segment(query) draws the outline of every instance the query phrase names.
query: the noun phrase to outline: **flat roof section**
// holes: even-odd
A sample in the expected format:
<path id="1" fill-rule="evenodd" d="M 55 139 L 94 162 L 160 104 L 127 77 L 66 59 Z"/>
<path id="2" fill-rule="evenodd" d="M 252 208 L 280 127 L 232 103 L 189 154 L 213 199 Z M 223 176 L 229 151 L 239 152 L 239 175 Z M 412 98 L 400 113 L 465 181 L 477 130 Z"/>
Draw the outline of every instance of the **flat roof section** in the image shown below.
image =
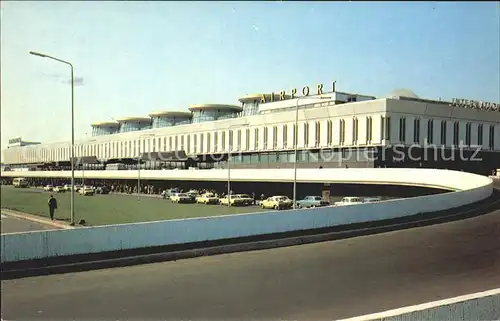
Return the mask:
<path id="1" fill-rule="evenodd" d="M 119 127 L 119 123 L 115 122 L 97 122 L 90 125 L 93 127 L 108 127 L 117 128 Z"/>
<path id="2" fill-rule="evenodd" d="M 191 112 L 173 111 L 154 111 L 149 114 L 150 117 L 156 117 L 160 116 L 171 117 L 180 117 L 191 118 L 192 116 Z"/>
<path id="3" fill-rule="evenodd" d="M 212 110 L 221 109 L 226 110 L 241 111 L 243 107 L 235 105 L 219 104 L 191 104 L 188 109 L 191 111 L 202 110 Z"/>
<path id="4" fill-rule="evenodd" d="M 251 94 L 245 95 L 237 99 L 241 102 L 246 102 L 258 100 L 259 102 L 264 94 L 266 102 L 271 102 L 271 93 L 258 93 L 256 94 Z M 279 101 L 280 99 L 280 93 L 274 93 L 274 101 Z M 285 94 L 284 97 L 286 99 L 290 99 L 292 95 Z"/>
<path id="5" fill-rule="evenodd" d="M 123 118 L 116 119 L 118 123 L 129 122 L 139 123 L 143 123 L 147 122 L 147 123 L 151 122 L 151 118 L 147 117 L 123 117 Z"/>

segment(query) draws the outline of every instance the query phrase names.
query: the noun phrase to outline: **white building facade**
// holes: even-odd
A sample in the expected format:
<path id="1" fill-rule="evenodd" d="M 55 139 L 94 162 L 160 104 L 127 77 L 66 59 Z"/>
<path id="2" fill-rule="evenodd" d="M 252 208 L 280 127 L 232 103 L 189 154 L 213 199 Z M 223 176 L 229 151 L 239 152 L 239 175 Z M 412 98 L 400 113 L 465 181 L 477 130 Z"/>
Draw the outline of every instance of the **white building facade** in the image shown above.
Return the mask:
<path id="1" fill-rule="evenodd" d="M 89 138 L 75 141 L 75 157 L 95 157 L 103 164 L 141 157 L 145 154 L 163 152 L 184 152 L 189 162 L 188 167 L 223 167 L 229 153 L 233 153 L 231 166 L 237 168 L 284 168 L 292 166 L 295 161 L 295 146 L 299 150 L 297 160 L 301 167 L 428 167 L 456 169 L 487 174 L 500 165 L 500 112 L 496 110 L 486 110 L 454 106 L 449 102 L 421 99 L 410 93 L 405 97 L 397 93 L 387 98 L 333 92 L 314 96 L 294 98 L 273 102 L 259 103 L 258 96 L 245 95 L 242 109 L 225 105 L 196 105 L 197 119 L 207 119 L 196 122 L 184 122 L 174 126 L 127 131 L 119 130 L 112 134 L 102 134 Z M 70 161 L 71 147 L 68 141 L 10 148 L 4 151 L 5 164 L 15 169 L 35 164 L 52 164 L 56 166 Z M 216 114 L 221 108 L 239 111 L 237 115 L 226 115 L 217 121 L 203 116 Z M 177 161 L 174 159 L 154 159 L 153 164 Z M 298 120 L 296 124 L 296 108 L 298 104 Z M 297 124 L 297 138 L 294 132 Z"/>

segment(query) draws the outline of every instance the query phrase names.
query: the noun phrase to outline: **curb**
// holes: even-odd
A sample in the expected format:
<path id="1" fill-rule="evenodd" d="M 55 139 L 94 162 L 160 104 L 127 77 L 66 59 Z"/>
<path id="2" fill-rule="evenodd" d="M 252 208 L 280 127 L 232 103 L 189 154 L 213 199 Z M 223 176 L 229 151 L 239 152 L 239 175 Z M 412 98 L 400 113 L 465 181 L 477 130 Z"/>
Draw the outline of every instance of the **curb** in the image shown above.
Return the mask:
<path id="1" fill-rule="evenodd" d="M 47 225 L 58 228 L 63 229 L 74 229 L 75 227 L 66 224 L 54 222 L 51 221 L 46 219 L 34 217 L 34 215 L 24 213 L 8 209 L 1 209 L 2 213 L 5 213 L 5 215 L 10 216 L 21 219 L 35 222 L 41 224 Z"/>
<path id="2" fill-rule="evenodd" d="M 306 235 L 284 238 L 241 243 L 228 244 L 208 247 L 174 251 L 170 252 L 154 253 L 81 262 L 44 266 L 22 269 L 2 269 L 1 273 L 1 280 L 17 279 L 26 277 L 79 272 L 94 270 L 113 268 L 180 260 L 199 257 L 250 251 L 264 250 L 268 249 L 293 246 L 372 235 L 411 228 L 427 226 L 462 219 L 470 218 L 491 212 L 494 204 L 500 203 L 499 199 L 497 201 L 471 209 L 446 215 L 400 223 L 387 224 L 385 225 L 310 235 Z M 481 211 L 488 207 L 488 212 Z"/>

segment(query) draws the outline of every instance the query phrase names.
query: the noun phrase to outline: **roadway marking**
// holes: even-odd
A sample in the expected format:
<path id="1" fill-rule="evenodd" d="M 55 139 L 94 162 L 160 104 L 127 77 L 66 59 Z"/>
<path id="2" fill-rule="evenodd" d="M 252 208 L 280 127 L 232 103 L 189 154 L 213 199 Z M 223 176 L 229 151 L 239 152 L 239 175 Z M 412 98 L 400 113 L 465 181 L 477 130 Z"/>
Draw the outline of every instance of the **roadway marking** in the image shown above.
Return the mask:
<path id="1" fill-rule="evenodd" d="M 414 312 L 426 310 L 442 306 L 450 305 L 462 302 L 496 295 L 500 295 L 500 288 L 490 290 L 456 297 L 437 301 L 429 302 L 417 305 L 404 307 L 402 308 L 390 310 L 378 313 L 370 314 L 351 318 L 338 320 L 339 321 L 368 321 L 375 320 L 384 319 Z"/>

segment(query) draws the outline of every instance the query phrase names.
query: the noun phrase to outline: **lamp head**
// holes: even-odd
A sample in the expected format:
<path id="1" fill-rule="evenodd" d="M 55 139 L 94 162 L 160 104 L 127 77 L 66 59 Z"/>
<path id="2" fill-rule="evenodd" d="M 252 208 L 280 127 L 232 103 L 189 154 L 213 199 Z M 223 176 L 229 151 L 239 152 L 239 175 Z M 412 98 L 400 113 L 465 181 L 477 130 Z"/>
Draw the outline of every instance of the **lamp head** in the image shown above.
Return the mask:
<path id="1" fill-rule="evenodd" d="M 38 56 L 41 57 L 46 57 L 46 55 L 36 52 L 32 51 L 28 52 L 32 55 Z"/>

